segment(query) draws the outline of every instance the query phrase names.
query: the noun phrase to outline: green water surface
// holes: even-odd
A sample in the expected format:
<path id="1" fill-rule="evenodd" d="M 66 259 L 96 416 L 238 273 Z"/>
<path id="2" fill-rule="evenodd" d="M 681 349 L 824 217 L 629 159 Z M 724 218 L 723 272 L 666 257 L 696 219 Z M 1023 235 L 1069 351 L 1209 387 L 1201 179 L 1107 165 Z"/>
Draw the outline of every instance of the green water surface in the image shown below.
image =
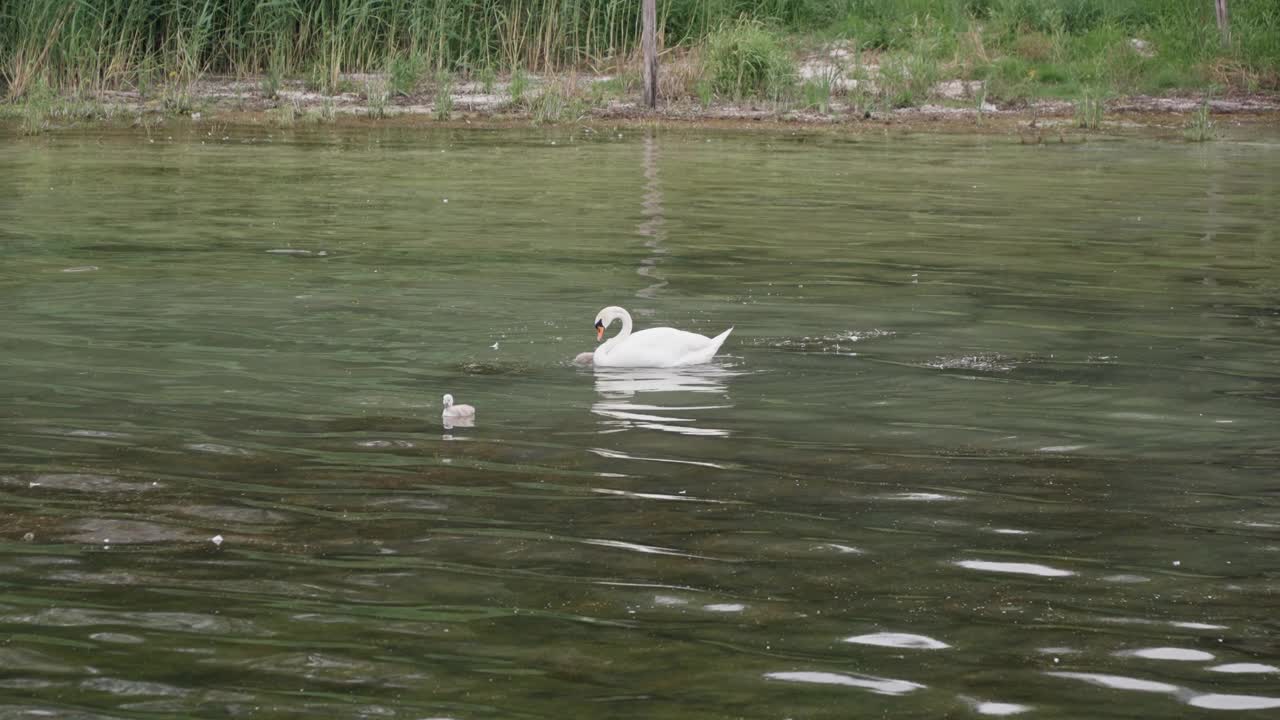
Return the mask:
<path id="1" fill-rule="evenodd" d="M 1280 687 L 1280 138 L 1263 137 L 1202 144 L 1097 138 L 1078 144 L 1023 146 L 1006 138 L 866 137 L 560 129 L 546 132 L 298 131 L 193 126 L 172 131 L 0 136 L 0 717 L 145 718 L 1094 718 L 1276 717 Z M 630 309 L 639 328 L 665 324 L 710 335 L 736 327 L 715 365 L 690 370 L 590 370 L 569 361 L 594 346 L 593 316 L 613 303 Z M 442 393 L 479 408 L 475 428 L 441 428 Z"/>

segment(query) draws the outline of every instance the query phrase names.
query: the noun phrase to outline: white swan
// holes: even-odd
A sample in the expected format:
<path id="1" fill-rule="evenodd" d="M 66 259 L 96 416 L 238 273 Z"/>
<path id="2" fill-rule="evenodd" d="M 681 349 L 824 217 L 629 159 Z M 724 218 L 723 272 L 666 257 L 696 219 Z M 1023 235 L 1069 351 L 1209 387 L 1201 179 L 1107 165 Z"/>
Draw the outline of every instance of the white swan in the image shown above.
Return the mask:
<path id="1" fill-rule="evenodd" d="M 732 327 L 713 338 L 668 327 L 649 328 L 632 334 L 632 318 L 624 308 L 611 306 L 600 310 L 595 321 L 598 341 L 603 338 L 604 330 L 616 319 L 621 319 L 622 328 L 619 334 L 600 345 L 593 354 L 593 364 L 598 367 L 671 367 L 700 364 L 709 362 L 732 331 Z"/>
<path id="2" fill-rule="evenodd" d="M 445 394 L 442 399 L 443 408 L 442 413 L 442 421 L 447 425 L 461 425 L 473 420 L 475 415 L 475 409 L 472 405 L 461 404 L 455 405 L 453 396 L 450 394 Z"/>

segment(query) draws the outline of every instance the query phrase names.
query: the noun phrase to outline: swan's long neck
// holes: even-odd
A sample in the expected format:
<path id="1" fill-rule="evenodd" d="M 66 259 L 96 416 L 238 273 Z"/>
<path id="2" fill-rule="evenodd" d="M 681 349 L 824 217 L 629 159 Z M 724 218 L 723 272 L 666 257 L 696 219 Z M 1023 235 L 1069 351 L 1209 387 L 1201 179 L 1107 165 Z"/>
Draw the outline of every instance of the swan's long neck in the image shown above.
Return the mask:
<path id="1" fill-rule="evenodd" d="M 619 333 L 614 339 L 619 341 L 626 338 L 631 334 L 633 326 L 633 322 L 629 313 L 624 309 L 618 307 L 617 314 L 621 319 L 622 327 Z"/>
<path id="2" fill-rule="evenodd" d="M 617 318 L 621 320 L 621 329 L 619 333 L 602 344 L 598 350 L 607 353 L 616 345 L 627 338 L 632 333 L 633 323 L 630 314 L 624 309 L 620 307 L 614 307 L 609 309 L 611 310 L 611 318 Z"/>

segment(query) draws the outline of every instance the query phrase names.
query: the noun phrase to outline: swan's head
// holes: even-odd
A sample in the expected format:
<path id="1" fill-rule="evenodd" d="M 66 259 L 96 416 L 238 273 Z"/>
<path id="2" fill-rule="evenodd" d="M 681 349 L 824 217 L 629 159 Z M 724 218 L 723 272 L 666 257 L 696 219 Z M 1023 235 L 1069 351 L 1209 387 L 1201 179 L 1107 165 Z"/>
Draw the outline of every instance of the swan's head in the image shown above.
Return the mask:
<path id="1" fill-rule="evenodd" d="M 626 314 L 626 311 L 619 307 L 615 306 L 611 306 L 603 309 L 597 314 L 594 325 L 597 335 L 598 342 L 603 339 L 603 335 L 607 327 L 616 319 Z"/>
<path id="2" fill-rule="evenodd" d="M 445 394 L 442 399 L 442 404 L 445 409 L 450 408 L 454 404 L 454 400 L 452 394 Z"/>

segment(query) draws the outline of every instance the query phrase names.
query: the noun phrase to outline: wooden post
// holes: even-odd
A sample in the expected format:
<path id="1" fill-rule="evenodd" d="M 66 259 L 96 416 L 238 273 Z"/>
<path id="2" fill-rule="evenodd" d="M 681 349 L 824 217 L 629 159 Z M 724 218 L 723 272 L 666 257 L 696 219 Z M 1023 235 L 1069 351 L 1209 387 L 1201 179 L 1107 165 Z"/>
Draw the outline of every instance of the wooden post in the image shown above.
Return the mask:
<path id="1" fill-rule="evenodd" d="M 1227 0 L 1215 0 L 1217 24 L 1221 34 L 1221 42 L 1223 47 L 1230 47 L 1230 30 Z"/>
<path id="2" fill-rule="evenodd" d="M 658 79 L 656 13 L 656 0 L 643 0 L 642 11 L 642 44 L 643 60 L 642 75 L 644 86 L 644 103 L 651 109 L 656 108 Z"/>

